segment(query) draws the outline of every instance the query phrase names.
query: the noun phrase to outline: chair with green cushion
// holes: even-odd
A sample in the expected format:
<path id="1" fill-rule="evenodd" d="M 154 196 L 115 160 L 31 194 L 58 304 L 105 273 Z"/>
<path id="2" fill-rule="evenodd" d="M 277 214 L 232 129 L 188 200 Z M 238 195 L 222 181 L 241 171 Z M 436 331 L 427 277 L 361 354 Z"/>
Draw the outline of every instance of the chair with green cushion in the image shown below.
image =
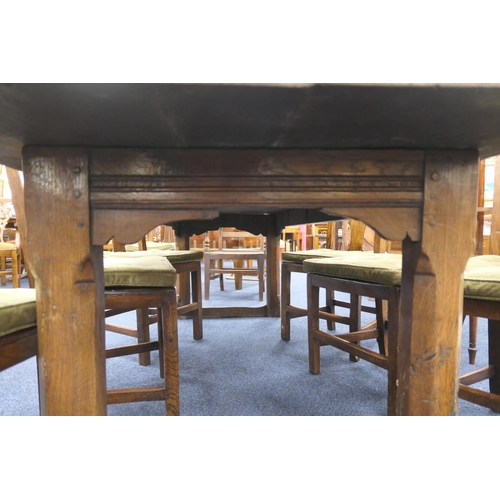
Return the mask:
<path id="1" fill-rule="evenodd" d="M 494 255 L 481 255 L 469 259 L 464 275 L 464 315 L 487 318 L 488 322 L 488 365 L 459 376 L 459 397 L 476 404 L 487 407 L 500 413 L 500 256 Z M 472 385 L 488 379 L 489 391 L 476 388 Z"/>
<path id="2" fill-rule="evenodd" d="M 148 339 L 129 346 L 118 347 L 106 350 L 106 358 L 149 352 L 158 349 L 160 361 L 160 374 L 164 379 L 163 386 L 153 387 L 118 389 L 108 389 L 108 404 L 161 400 L 165 401 L 167 415 L 180 415 L 179 392 L 179 370 L 177 324 L 177 304 L 175 287 L 177 276 L 175 270 L 168 260 L 160 256 L 148 256 L 143 258 L 109 257 L 104 258 L 105 308 L 105 318 L 129 311 L 153 308 L 157 309 L 158 327 L 158 341 Z"/>
<path id="3" fill-rule="evenodd" d="M 0 371 L 4 370 L 36 355 L 37 354 L 36 303 L 36 294 L 34 289 L 16 288 L 2 288 L 0 291 Z"/>
<path id="4" fill-rule="evenodd" d="M 176 280 L 175 270 L 165 258 L 149 257 L 144 259 L 105 259 L 104 266 L 105 296 L 105 313 L 106 317 L 134 309 L 154 307 L 158 310 L 159 324 L 157 341 L 142 342 L 132 345 L 106 349 L 106 358 L 109 358 L 158 350 L 160 355 L 160 376 L 164 378 L 163 386 L 119 389 L 107 389 L 107 404 L 160 400 L 165 400 L 167 415 L 178 415 L 180 411 L 179 394 L 179 377 L 176 292 L 174 287 Z M 37 354 L 37 338 L 36 289 L 14 288 L 0 289 L 0 372 Z"/>
<path id="5" fill-rule="evenodd" d="M 303 262 L 303 270 L 307 272 L 308 304 L 309 364 L 309 369 L 312 374 L 318 374 L 320 370 L 320 346 L 330 345 L 361 359 L 365 360 L 388 371 L 388 413 L 394 415 L 397 383 L 397 352 L 399 329 L 399 303 L 402 263 L 402 256 L 398 254 L 379 254 L 368 252 L 345 252 L 343 256 L 332 258 L 308 259 Z M 351 294 L 349 314 L 350 321 L 349 333 L 330 333 L 320 329 L 320 320 L 337 319 L 330 313 L 319 309 L 319 288 Z M 387 302 L 387 318 L 379 309 L 373 329 L 361 329 L 361 307 L 360 300 L 362 296 L 374 297 L 380 304 L 382 300 Z M 360 344 L 362 340 L 376 339 L 379 353 Z"/>
<path id="6" fill-rule="evenodd" d="M 141 258 L 147 256 L 158 256 L 167 258 L 174 268 L 178 277 L 178 283 L 182 276 L 188 276 L 190 280 L 190 285 L 185 293 L 178 293 L 178 317 L 191 316 L 193 320 L 193 338 L 200 341 L 203 337 L 201 278 L 201 263 L 203 256 L 203 250 L 173 250 L 150 249 L 146 247 L 146 251 L 118 252 L 104 252 L 104 256 L 109 256 L 133 258 Z M 138 310 L 137 314 L 139 327 L 135 330 L 117 325 L 107 324 L 107 330 L 134 336 L 146 339 L 148 338 L 149 325 L 156 322 L 156 316 L 145 310 Z M 149 358 L 141 358 L 141 364 L 149 364 Z M 147 242 L 148 247 L 152 242 Z"/>
<path id="7" fill-rule="evenodd" d="M 333 258 L 345 256 L 346 251 L 325 249 L 310 250 L 287 252 L 282 252 L 281 277 L 281 294 L 280 298 L 281 306 L 281 338 L 286 341 L 290 341 L 291 319 L 307 316 L 307 309 L 298 307 L 291 304 L 291 287 L 292 273 L 305 273 L 303 267 L 303 263 L 306 259 L 319 258 Z M 346 308 L 350 305 L 343 301 L 335 300 L 334 293 L 326 289 L 326 305 L 324 309 L 333 313 L 335 306 Z M 344 324 L 348 324 L 348 318 L 338 315 L 336 321 Z M 374 309 L 367 306 L 363 306 L 363 311 L 375 313 Z M 329 321 L 328 326 L 329 331 L 335 328 L 335 321 Z"/>
<path id="8" fill-rule="evenodd" d="M 344 250 L 335 250 L 327 248 L 288 252 L 283 252 L 282 256 L 281 277 L 281 338 L 286 341 L 290 341 L 290 319 L 307 316 L 307 309 L 296 307 L 291 304 L 291 293 L 290 293 L 292 273 L 304 273 L 302 265 L 305 259 L 316 258 L 332 258 L 345 255 L 346 252 L 359 252 L 363 250 L 364 244 L 364 236 L 367 225 L 362 222 L 355 220 L 346 220 L 344 229 L 342 237 Z M 349 303 L 341 300 L 336 300 L 334 291 L 326 290 L 326 305 L 324 310 L 335 314 L 336 308 L 349 308 Z M 337 315 L 336 321 L 342 324 L 350 324 L 350 317 L 343 315 Z M 376 307 L 362 305 L 363 312 L 376 314 Z M 331 319 L 326 323 L 329 330 L 335 330 L 335 320 Z M 327 238 L 332 239 L 332 223 L 328 224 L 330 234 Z M 364 326 L 371 329 L 372 321 Z M 350 360 L 356 360 L 352 356 Z"/>

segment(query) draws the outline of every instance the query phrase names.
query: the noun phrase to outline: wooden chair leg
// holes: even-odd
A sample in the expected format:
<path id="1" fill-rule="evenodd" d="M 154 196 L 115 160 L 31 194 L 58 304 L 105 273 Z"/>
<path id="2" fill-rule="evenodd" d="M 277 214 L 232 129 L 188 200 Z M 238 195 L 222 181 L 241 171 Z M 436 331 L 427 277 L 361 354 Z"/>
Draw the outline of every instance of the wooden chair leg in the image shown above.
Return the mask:
<path id="1" fill-rule="evenodd" d="M 259 290 L 259 301 L 263 301 L 264 293 L 264 258 L 260 258 L 257 262 L 258 266 L 258 270 Z"/>
<path id="2" fill-rule="evenodd" d="M 202 308 L 201 287 L 201 270 L 199 269 L 196 271 L 191 273 L 191 280 L 192 302 L 198 304 L 197 309 L 193 313 L 193 338 L 196 340 L 201 340 L 203 337 Z"/>
<path id="3" fill-rule="evenodd" d="M 281 272 L 281 298 L 280 302 L 281 312 L 281 339 L 285 341 L 290 341 L 291 315 L 288 309 L 291 302 L 291 273 L 287 264 L 283 261 Z"/>
<path id="4" fill-rule="evenodd" d="M 243 286 L 243 275 L 238 273 L 234 275 L 235 290 L 242 290 Z M 243 268 L 244 264 L 244 260 L 234 260 L 232 265 L 236 268 Z"/>
<path id="5" fill-rule="evenodd" d="M 219 279 L 220 291 L 224 291 L 224 275 L 222 272 L 219 277 Z M 223 260 L 219 260 L 218 263 L 218 268 L 221 269 L 223 268 Z M 236 280 L 236 277 L 235 278 Z"/>
<path id="6" fill-rule="evenodd" d="M 150 323 L 149 318 L 149 311 L 146 307 L 145 309 L 136 309 L 137 331 L 137 342 L 139 343 L 150 342 L 150 331 L 149 327 Z M 150 365 L 151 361 L 150 352 L 143 352 L 139 354 L 139 364 L 143 366 Z"/>
<path id="7" fill-rule="evenodd" d="M 205 300 L 209 300 L 210 290 L 210 272 L 211 260 L 208 254 L 206 254 L 204 260 L 204 276 Z"/>
<path id="8" fill-rule="evenodd" d="M 334 314 L 335 314 L 335 293 L 333 290 L 326 288 L 325 291 L 325 297 L 326 309 L 329 313 Z M 327 329 L 330 331 L 334 331 L 336 327 L 336 322 L 328 318 L 327 323 Z"/>
<path id="9" fill-rule="evenodd" d="M 357 295 L 351 294 L 350 299 L 350 306 L 349 319 L 350 317 L 349 326 L 349 332 L 355 332 L 361 330 L 361 297 Z M 349 353 L 349 360 L 353 362 L 359 362 L 359 357 Z M 359 344 L 359 341 L 354 343 Z"/>
<path id="10" fill-rule="evenodd" d="M 165 365 L 166 361 L 165 350 L 165 339 L 164 320 L 163 313 L 161 308 L 157 308 L 157 315 L 158 323 L 157 321 L 158 337 L 158 341 L 159 349 L 158 347 L 159 361 L 160 377 L 165 379 Z M 165 383 L 166 386 L 166 380 Z"/>
<path id="11" fill-rule="evenodd" d="M 477 338 L 478 318 L 473 316 L 469 316 L 469 348 L 468 346 L 469 364 L 474 365 L 476 361 L 477 349 Z"/>
<path id="12" fill-rule="evenodd" d="M 385 333 L 384 338 L 385 354 L 388 360 L 388 415 L 396 415 L 397 390 L 398 386 L 398 348 L 400 340 L 400 290 L 394 287 L 390 293 L 388 301 L 384 301 L 384 317 L 387 321 L 384 319 L 384 327 L 381 334 Z"/>
<path id="13" fill-rule="evenodd" d="M 315 330 L 319 330 L 319 288 L 312 283 L 311 275 L 308 275 L 307 284 L 308 321 L 308 334 L 309 340 L 308 344 L 309 350 L 309 370 L 311 374 L 319 374 L 320 370 L 320 341 L 315 334 Z"/>
<path id="14" fill-rule="evenodd" d="M 497 395 L 500 395 L 500 320 L 494 320 L 488 319 L 488 345 L 489 365 L 493 367 L 493 373 L 489 380 L 490 392 Z"/>
<path id="15" fill-rule="evenodd" d="M 380 299 L 375 299 L 376 317 L 376 323 L 379 334 L 377 338 L 377 342 L 379 347 L 379 353 L 388 356 L 388 340 L 387 329 L 388 309 L 388 305 L 387 301 Z"/>
<path id="16" fill-rule="evenodd" d="M 5 272 L 6 270 L 6 258 L 2 256 L 1 258 L 0 256 L 0 271 Z M 6 276 L 7 275 L 3 274 L 1 276 L 1 284 L 2 286 L 6 286 L 7 282 Z"/>

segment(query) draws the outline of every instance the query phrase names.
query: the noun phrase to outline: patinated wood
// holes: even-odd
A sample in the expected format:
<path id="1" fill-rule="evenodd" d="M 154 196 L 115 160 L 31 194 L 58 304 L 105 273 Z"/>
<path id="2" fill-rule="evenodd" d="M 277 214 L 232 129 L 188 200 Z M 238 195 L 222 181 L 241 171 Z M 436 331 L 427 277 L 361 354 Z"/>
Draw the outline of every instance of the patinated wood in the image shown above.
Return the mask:
<path id="1" fill-rule="evenodd" d="M 163 152 L 151 151 L 142 158 L 156 158 L 160 165 L 160 173 L 148 169 L 142 174 L 136 167 L 137 152 L 113 150 L 113 154 L 102 150 L 111 166 L 101 177 L 98 168 L 91 174 L 91 202 L 94 228 L 99 226 L 100 237 L 107 242 L 116 232 L 116 219 L 97 216 L 133 210 L 142 205 L 141 218 L 136 227 L 143 227 L 142 235 L 153 225 L 153 221 L 145 227 L 151 209 L 154 223 L 178 216 L 181 220 L 200 218 L 200 211 L 239 210 L 243 212 L 287 207 L 324 209 L 326 202 L 332 211 L 341 214 L 356 213 L 356 218 L 372 226 L 390 240 L 407 233 L 416 242 L 408 244 L 413 250 L 405 253 L 403 295 L 405 318 L 402 324 L 406 340 L 404 363 L 400 366 L 398 412 L 402 414 L 450 414 L 456 412 L 456 342 L 449 337 L 458 333 L 460 274 L 471 251 L 476 202 L 477 152 L 412 152 L 340 151 L 318 156 L 314 151 L 296 155 L 292 153 L 282 156 L 285 167 L 274 160 L 270 162 L 268 152 L 235 151 L 227 155 L 225 151 L 211 152 L 223 160 L 212 172 L 221 172 L 233 161 L 243 161 L 242 169 L 234 168 L 230 171 L 247 171 L 248 176 L 234 173 L 235 185 L 242 184 L 239 193 L 226 196 L 226 179 L 221 175 L 214 178 L 201 206 L 190 190 L 198 194 L 208 176 L 189 167 L 190 152 L 180 152 L 189 156 L 181 166 L 172 171 L 164 170 L 164 182 L 161 173 Z M 50 171 L 56 151 L 36 152 L 29 150 L 28 163 L 31 199 L 39 198 L 38 192 L 47 182 L 39 183 L 39 176 Z M 48 178 L 64 185 L 65 206 L 73 206 L 76 189 L 66 178 L 73 173 L 66 168 Z M 410 360 L 420 359 L 427 352 L 432 360 L 420 368 L 410 367 Z M 319 173 L 303 163 L 316 156 L 319 160 Z M 281 193 L 279 202 L 272 201 L 270 185 Z M 434 367 L 430 368 L 435 351 L 440 372 L 436 377 Z M 123 166 L 113 177 L 113 161 Z M 313 178 L 318 187 L 312 197 L 307 189 L 312 189 Z M 52 199 L 57 199 L 59 210 L 61 198 L 52 191 Z M 436 331 L 435 335 L 421 335 L 422 331 Z M 190 199 L 194 204 L 187 208 L 184 199 Z M 179 178 L 170 184 L 172 172 Z M 47 213 L 60 212 L 55 210 L 55 202 Z M 253 160 L 249 164 L 242 160 L 250 156 Z M 62 211 L 66 214 L 76 213 L 73 209 Z M 68 381 L 75 378 L 72 373 L 67 373 Z M 45 168 L 36 170 L 40 160 Z M 129 165 L 126 160 L 130 154 L 132 159 Z M 71 268 L 71 258 L 65 266 Z M 456 302 L 456 309 L 448 306 Z M 85 300 L 88 305 L 96 300 Z M 56 371 L 69 369 L 61 366 Z M 438 317 L 439 321 L 428 319 Z"/>
<path id="2" fill-rule="evenodd" d="M 500 153 L 500 84 L 268 84 L 251 85 L 197 84 L 0 84 L 0 163 L 20 169 L 22 147 L 27 144 L 61 146 L 77 145 L 86 147 L 151 148 L 268 148 L 285 149 L 308 148 L 351 149 L 469 148 L 478 150 L 483 159 Z"/>
<path id="3" fill-rule="evenodd" d="M 401 330 L 399 352 L 400 359 L 398 381 L 397 413 L 403 415 L 453 415 L 457 413 L 458 374 L 460 346 L 457 340 L 461 326 L 463 305 L 463 271 L 469 257 L 473 255 L 477 204 L 478 154 L 473 151 L 434 151 L 427 153 L 424 186 L 424 199 L 422 229 L 422 239 L 416 242 L 407 237 L 403 243 L 403 269 L 401 293 Z"/>
<path id="4" fill-rule="evenodd" d="M 402 303 L 403 361 L 398 370 L 398 412 L 402 414 L 452 414 L 456 412 L 456 379 L 461 286 L 460 275 L 471 248 L 475 215 L 477 158 L 500 154 L 500 85 L 106 85 L 54 84 L 48 85 L 0 84 L 0 163 L 20 169 L 22 155 L 26 177 L 29 244 L 37 245 L 33 264 L 42 298 L 40 343 L 43 404 L 49 414 L 103 414 L 105 410 L 104 363 L 101 352 L 103 321 L 99 311 L 103 311 L 101 254 L 94 246 L 106 244 L 113 235 L 122 243 L 135 242 L 154 226 L 171 221 L 207 220 L 233 213 L 279 213 L 310 208 L 338 217 L 359 219 L 372 227 L 386 240 L 406 240 L 403 267 Z M 60 238 L 72 245 L 60 253 Z M 43 148 L 21 149 L 31 144 L 48 146 Z M 82 149 L 64 149 L 77 143 Z"/>
<path id="5" fill-rule="evenodd" d="M 178 220 L 213 217 L 213 212 L 269 212 L 285 209 L 322 209 L 329 214 L 359 219 L 376 229 L 387 239 L 400 240 L 408 233 L 413 239 L 418 239 L 424 163 L 424 151 L 398 150 L 367 151 L 363 150 L 249 150 L 242 149 L 180 150 L 92 149 L 89 153 L 92 159 L 90 179 L 93 219 L 99 232 L 94 234 L 94 243 L 106 242 L 119 233 L 123 243 L 138 239 L 136 228 L 119 216 L 128 210 L 146 209 L 152 212 L 150 218 L 155 224 L 171 223 L 173 216 Z M 404 217 L 405 232 L 402 236 L 400 225 L 387 224 L 390 214 L 394 218 Z M 196 216 L 192 211 L 200 211 Z"/>
<path id="6" fill-rule="evenodd" d="M 42 415 L 106 415 L 106 401 L 104 343 L 104 295 L 102 247 L 91 246 L 87 151 L 83 149 L 61 148 L 25 148 L 23 162 L 25 174 L 25 207 L 28 226 L 27 237 L 27 257 L 36 282 L 39 359 L 40 403 Z M 45 223 L 40 223 L 40 214 L 43 214 Z"/>

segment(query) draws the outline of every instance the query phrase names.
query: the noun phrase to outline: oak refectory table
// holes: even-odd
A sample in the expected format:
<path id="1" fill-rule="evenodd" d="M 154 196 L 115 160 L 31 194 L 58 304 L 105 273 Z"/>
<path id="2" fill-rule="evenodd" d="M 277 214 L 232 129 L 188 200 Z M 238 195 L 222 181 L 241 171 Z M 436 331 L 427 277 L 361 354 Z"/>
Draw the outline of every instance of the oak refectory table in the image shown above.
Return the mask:
<path id="1" fill-rule="evenodd" d="M 230 214 L 246 217 L 271 216 L 285 222 L 290 212 L 321 211 L 325 219 L 359 218 L 388 240 L 403 240 L 403 275 L 401 291 L 401 333 L 397 396 L 393 412 L 398 415 L 456 415 L 462 306 L 462 275 L 467 258 L 473 253 L 477 197 L 478 159 L 500 154 L 500 85 L 343 85 L 50 84 L 0 84 L 0 163 L 24 171 L 26 204 L 28 254 L 38 293 L 39 371 L 42 413 L 49 415 L 106 415 L 102 246 L 113 237 L 123 243 L 133 242 L 158 224 L 175 224 L 180 234 L 187 234 L 194 221 L 207 221 Z M 278 258 L 278 244 L 271 244 L 269 259 Z"/>

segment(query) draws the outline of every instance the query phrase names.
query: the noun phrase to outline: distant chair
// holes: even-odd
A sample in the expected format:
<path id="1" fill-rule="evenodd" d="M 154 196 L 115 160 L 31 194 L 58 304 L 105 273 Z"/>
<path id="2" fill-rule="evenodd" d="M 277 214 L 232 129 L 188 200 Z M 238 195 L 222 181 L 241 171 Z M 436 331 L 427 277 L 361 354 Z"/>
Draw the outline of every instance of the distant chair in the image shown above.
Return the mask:
<path id="1" fill-rule="evenodd" d="M 19 249 L 19 272 L 20 276 L 24 267 L 30 288 L 34 288 L 35 283 L 27 261 L 25 258 L 25 243 L 27 235 L 27 227 L 25 218 L 24 195 L 24 187 L 23 183 L 22 172 L 8 167 L 6 167 L 7 176 L 12 194 L 12 202 L 14 206 L 16 215 L 16 243 Z"/>
<path id="2" fill-rule="evenodd" d="M 257 235 L 234 228 L 220 228 L 216 245 L 208 241 L 205 246 L 204 261 L 205 291 L 205 300 L 209 300 L 210 292 L 210 281 L 213 276 L 219 277 L 220 289 L 224 291 L 224 274 L 234 275 L 236 290 L 241 289 L 243 276 L 256 276 L 259 284 L 259 301 L 264 301 L 265 281 L 265 238 L 261 235 Z M 232 262 L 232 267 L 224 267 L 226 261 Z M 255 260 L 257 267 L 252 267 Z"/>
<path id="3" fill-rule="evenodd" d="M 357 253 L 361 252 L 363 248 L 366 225 L 360 221 L 352 220 L 327 223 L 329 228 L 327 241 L 336 248 L 341 246 L 344 250 L 338 250 L 331 248 L 290 252 L 284 252 L 282 256 L 281 277 L 281 338 L 286 341 L 290 340 L 291 319 L 307 316 L 308 310 L 291 304 L 291 285 L 292 273 L 304 273 L 303 262 L 308 259 L 341 257 L 353 252 Z M 350 303 L 336 299 L 333 291 L 326 289 L 326 304 L 322 309 L 334 314 L 337 308 L 350 308 Z M 335 329 L 335 322 L 349 325 L 352 321 L 349 315 L 336 314 L 336 320 L 329 319 L 328 324 L 329 331 Z M 362 311 L 376 315 L 377 306 L 361 305 Z M 342 244 L 338 240 L 339 225 L 343 227 L 342 236 Z M 362 327 L 370 329 L 373 325 L 373 320 Z"/>
<path id="4" fill-rule="evenodd" d="M 19 269 L 20 263 L 20 252 L 19 248 L 16 244 L 0 242 L 0 274 L 2 286 L 6 286 L 6 281 L 9 276 L 12 280 L 13 288 L 20 288 L 20 273 Z"/>
<path id="5" fill-rule="evenodd" d="M 1 285 L 6 286 L 8 277 L 12 280 L 13 287 L 17 288 L 20 287 L 20 246 L 19 239 L 14 236 L 12 240 L 12 235 L 8 234 L 7 225 L 10 218 L 11 204 L 11 200 L 2 199 L 0 205 L 0 271 Z M 5 235 L 9 236 L 6 239 Z"/>

